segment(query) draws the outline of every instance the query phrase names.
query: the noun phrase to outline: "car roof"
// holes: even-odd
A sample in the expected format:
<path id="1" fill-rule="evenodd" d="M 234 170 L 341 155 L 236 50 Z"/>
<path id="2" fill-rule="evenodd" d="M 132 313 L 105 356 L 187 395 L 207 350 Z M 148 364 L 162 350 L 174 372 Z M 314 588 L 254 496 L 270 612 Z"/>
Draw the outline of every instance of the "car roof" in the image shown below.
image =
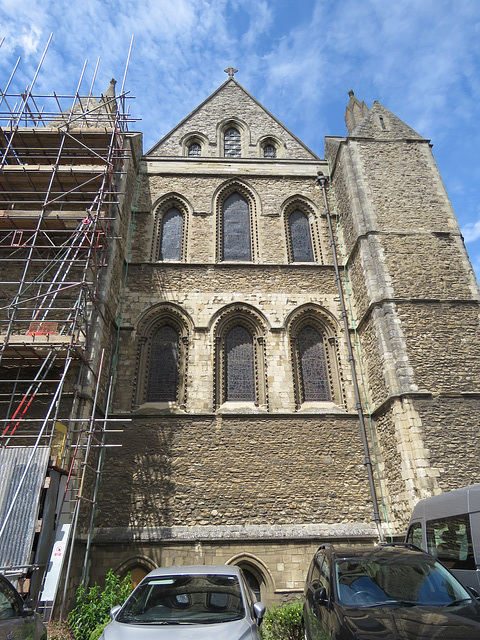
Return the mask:
<path id="1" fill-rule="evenodd" d="M 187 574 L 192 575 L 240 575 L 240 571 L 239 567 L 231 565 L 192 565 L 188 566 L 180 566 L 160 567 L 150 572 L 146 577 L 147 578 L 158 576 L 185 575 Z"/>
<path id="2" fill-rule="evenodd" d="M 375 556 L 395 556 L 400 557 L 425 556 L 430 558 L 430 556 L 420 549 L 411 545 L 400 543 L 395 544 L 384 544 L 364 546 L 345 546 L 323 545 L 318 549 L 317 553 L 325 549 L 330 549 L 331 553 L 337 558 L 371 558 Z"/>

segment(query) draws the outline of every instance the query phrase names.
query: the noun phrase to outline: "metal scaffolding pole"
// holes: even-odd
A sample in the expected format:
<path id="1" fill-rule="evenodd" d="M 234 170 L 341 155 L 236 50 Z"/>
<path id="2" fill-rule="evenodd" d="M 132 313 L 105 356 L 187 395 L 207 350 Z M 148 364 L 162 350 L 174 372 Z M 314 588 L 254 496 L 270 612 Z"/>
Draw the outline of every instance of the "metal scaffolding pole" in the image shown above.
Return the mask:
<path id="1" fill-rule="evenodd" d="M 71 549 L 72 554 L 81 503 L 95 503 L 102 456 L 94 464 L 93 501 L 87 500 L 85 476 L 89 468 L 88 459 L 94 448 L 104 449 L 108 414 L 96 419 L 105 403 L 101 381 L 105 367 L 104 350 L 98 363 L 102 338 L 95 346 L 89 327 L 96 313 L 101 319 L 98 298 L 103 270 L 107 266 L 111 240 L 110 225 L 116 216 L 122 188 L 123 164 L 128 156 L 124 141 L 130 123 L 134 121 L 126 107 L 129 96 L 125 84 L 133 39 L 130 44 L 120 95 L 115 96 L 112 85 L 107 93 L 94 95 L 94 85 L 100 62 L 98 58 L 88 94 L 81 96 L 87 65 L 85 61 L 74 93 L 33 94 L 52 38 L 51 34 L 31 82 L 23 92 L 12 92 L 20 60 L 16 63 L 4 88 L 0 90 L 0 264 L 2 268 L 0 284 L 0 408 L 4 413 L 1 417 L 0 448 L 52 446 L 58 424 L 66 429 L 64 445 L 57 463 L 68 469 L 73 485 L 78 478 L 79 486 L 74 509 L 65 501 L 61 517 L 68 518 L 72 528 Z M 21 497 L 23 484 L 31 470 L 32 450 L 4 520 L 0 524 L 0 540 Z M 87 524 L 90 541 L 94 520 L 93 510 Z M 53 603 L 45 607 L 51 612 Z"/>

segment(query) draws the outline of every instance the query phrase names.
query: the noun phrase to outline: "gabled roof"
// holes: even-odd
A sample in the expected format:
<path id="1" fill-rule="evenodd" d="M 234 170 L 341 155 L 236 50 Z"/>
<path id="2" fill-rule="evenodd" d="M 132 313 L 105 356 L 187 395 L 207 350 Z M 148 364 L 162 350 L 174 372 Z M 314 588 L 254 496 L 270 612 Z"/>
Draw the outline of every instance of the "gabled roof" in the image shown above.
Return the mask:
<path id="1" fill-rule="evenodd" d="M 180 139 L 190 131 L 202 133 L 206 136 L 211 144 L 216 143 L 216 127 L 218 123 L 229 118 L 237 118 L 245 123 L 249 128 L 254 142 L 260 137 L 259 132 L 263 129 L 263 135 L 270 134 L 287 142 L 292 149 L 292 157 L 316 160 L 320 158 L 312 151 L 259 102 L 234 78 L 230 77 L 197 107 L 148 151 L 145 155 L 153 157 L 179 155 L 172 152 L 175 145 L 171 145 L 172 139 Z M 270 124 L 271 131 L 267 131 Z"/>
<path id="2" fill-rule="evenodd" d="M 366 115 L 361 119 L 353 130 L 349 132 L 349 137 L 366 138 L 385 139 L 384 140 L 401 138 L 423 140 L 425 139 L 399 118 L 377 101 L 376 100 Z"/>

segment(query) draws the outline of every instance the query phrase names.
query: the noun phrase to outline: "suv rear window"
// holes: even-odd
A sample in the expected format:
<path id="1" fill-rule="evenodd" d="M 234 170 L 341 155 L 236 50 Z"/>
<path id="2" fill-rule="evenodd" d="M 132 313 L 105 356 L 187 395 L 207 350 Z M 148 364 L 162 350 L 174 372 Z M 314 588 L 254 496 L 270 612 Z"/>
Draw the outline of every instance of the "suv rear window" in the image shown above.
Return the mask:
<path id="1" fill-rule="evenodd" d="M 456 569 L 475 570 L 476 566 L 474 557 L 470 526 L 469 514 L 463 514 L 450 517 L 427 521 L 426 528 L 428 552 L 435 556 L 441 561 L 450 569 Z"/>

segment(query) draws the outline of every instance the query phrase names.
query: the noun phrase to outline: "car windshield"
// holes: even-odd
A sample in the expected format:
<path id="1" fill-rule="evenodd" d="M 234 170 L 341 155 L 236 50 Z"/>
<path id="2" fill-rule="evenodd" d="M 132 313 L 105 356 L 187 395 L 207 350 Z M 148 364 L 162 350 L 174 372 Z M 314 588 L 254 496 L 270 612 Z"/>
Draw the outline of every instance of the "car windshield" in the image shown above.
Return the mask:
<path id="1" fill-rule="evenodd" d="M 150 578 L 141 583 L 132 594 L 116 617 L 117 622 L 132 624 L 199 624 L 220 623 L 238 620 L 244 617 L 244 608 L 239 581 L 236 575 L 170 575 Z"/>
<path id="2" fill-rule="evenodd" d="M 471 601 L 471 596 L 459 582 L 438 562 L 425 556 L 416 557 L 399 554 L 390 554 L 386 557 L 379 558 L 378 553 L 368 557 L 337 559 L 336 564 L 336 572 L 335 576 L 338 598 L 341 603 L 348 606 L 370 606 L 399 603 L 409 605 L 446 606 L 462 602 Z"/>

